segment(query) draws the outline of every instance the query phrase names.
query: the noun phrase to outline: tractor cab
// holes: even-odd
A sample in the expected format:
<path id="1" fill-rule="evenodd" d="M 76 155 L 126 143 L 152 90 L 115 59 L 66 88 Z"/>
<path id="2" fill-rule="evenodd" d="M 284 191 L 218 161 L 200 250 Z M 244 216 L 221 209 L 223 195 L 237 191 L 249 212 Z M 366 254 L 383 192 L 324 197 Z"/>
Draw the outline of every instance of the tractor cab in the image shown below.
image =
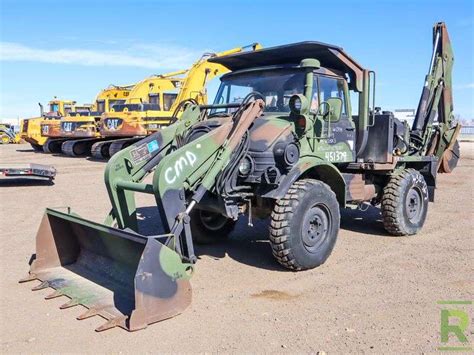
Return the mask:
<path id="1" fill-rule="evenodd" d="M 262 132 L 251 135 L 257 138 L 264 132 L 274 135 L 268 128 L 276 125 L 285 131 L 290 124 L 290 129 L 298 138 L 297 144 L 301 154 L 314 156 L 333 163 L 346 163 L 355 161 L 357 154 L 357 143 L 362 140 L 367 128 L 369 113 L 369 72 L 353 60 L 339 47 L 318 42 L 302 42 L 245 53 L 240 53 L 210 60 L 223 65 L 233 71 L 223 76 L 214 103 L 218 107 L 210 110 L 210 116 L 232 112 L 235 108 L 222 106 L 241 102 L 243 98 L 252 93 L 266 103 L 263 116 L 255 122 L 255 129 Z M 364 100 L 362 106 L 359 102 L 359 114 L 352 117 L 349 91 L 359 94 L 359 99 Z"/>

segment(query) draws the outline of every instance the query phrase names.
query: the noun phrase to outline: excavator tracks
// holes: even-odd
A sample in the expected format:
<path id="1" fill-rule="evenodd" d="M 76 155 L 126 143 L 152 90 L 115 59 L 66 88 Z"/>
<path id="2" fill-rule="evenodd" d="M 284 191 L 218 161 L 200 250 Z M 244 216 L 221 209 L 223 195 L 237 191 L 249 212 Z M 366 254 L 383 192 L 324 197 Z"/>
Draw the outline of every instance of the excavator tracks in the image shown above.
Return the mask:
<path id="1" fill-rule="evenodd" d="M 135 137 L 133 138 L 122 139 L 112 142 L 112 143 L 109 148 L 109 154 L 110 158 L 112 156 L 121 150 L 144 138 L 145 137 Z"/>
<path id="2" fill-rule="evenodd" d="M 110 157 L 109 150 L 110 144 L 114 141 L 101 141 L 94 143 L 91 148 L 91 156 L 96 159 L 101 159 L 99 160 L 107 159 Z"/>
<path id="3" fill-rule="evenodd" d="M 104 141 L 100 141 L 93 144 L 91 148 L 91 154 L 93 158 L 100 159 L 109 159 L 112 155 L 125 148 L 143 138 L 142 136 L 137 138 L 126 138 L 114 140 Z"/>
<path id="4" fill-rule="evenodd" d="M 43 151 L 46 153 L 61 153 L 62 151 L 62 144 L 66 141 L 63 139 L 47 139 L 46 143 L 43 146 Z"/>
<path id="5" fill-rule="evenodd" d="M 61 147 L 62 153 L 68 156 L 75 157 L 90 155 L 92 146 L 97 140 L 95 137 L 90 139 L 70 140 L 64 142 Z"/>

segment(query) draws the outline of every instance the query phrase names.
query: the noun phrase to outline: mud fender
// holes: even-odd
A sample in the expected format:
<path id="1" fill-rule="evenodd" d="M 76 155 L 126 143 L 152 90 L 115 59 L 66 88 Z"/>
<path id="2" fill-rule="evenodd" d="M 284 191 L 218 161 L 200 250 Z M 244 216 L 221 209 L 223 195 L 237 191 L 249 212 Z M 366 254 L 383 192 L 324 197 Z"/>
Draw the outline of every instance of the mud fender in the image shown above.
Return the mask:
<path id="1" fill-rule="evenodd" d="M 345 182 L 343 177 L 336 166 L 319 158 L 313 157 L 303 157 L 289 172 L 280 182 L 278 187 L 263 196 L 267 198 L 278 199 L 283 198 L 293 183 L 298 180 L 304 178 L 314 178 L 327 184 L 335 193 L 338 201 L 341 207 L 345 207 Z"/>

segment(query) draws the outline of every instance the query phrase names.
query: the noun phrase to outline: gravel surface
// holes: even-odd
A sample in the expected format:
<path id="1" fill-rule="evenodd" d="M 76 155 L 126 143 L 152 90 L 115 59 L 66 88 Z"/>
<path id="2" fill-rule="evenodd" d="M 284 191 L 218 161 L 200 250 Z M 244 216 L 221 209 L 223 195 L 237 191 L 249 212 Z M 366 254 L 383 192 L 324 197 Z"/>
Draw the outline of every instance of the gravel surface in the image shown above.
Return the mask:
<path id="1" fill-rule="evenodd" d="M 151 325 L 146 329 L 132 334 L 117 328 L 100 333 L 93 330 L 105 321 L 97 317 L 79 321 L 75 319 L 83 311 L 80 306 L 62 310 L 58 309 L 67 299 L 43 300 L 51 290 L 29 291 L 37 282 L 18 284 L 18 280 L 27 275 L 29 258 L 35 250 L 35 235 L 45 207 L 71 206 L 80 216 L 100 222 L 104 219 L 110 207 L 103 181 L 104 162 L 34 153 L 28 144 L 0 146 L 0 164 L 31 162 L 54 165 L 58 172 L 55 185 L 42 184 L 12 183 L 0 185 L 0 221 L 2 228 L 0 243 L 0 352 L 48 352 L 114 353 L 159 352 L 276 352 L 280 353 L 355 352 L 433 352 L 441 345 L 439 336 L 440 306 L 438 300 L 472 300 L 474 295 L 474 270 L 473 207 L 474 143 L 461 143 L 462 160 L 453 174 L 439 176 L 435 203 L 430 204 L 427 221 L 421 233 L 412 237 L 391 237 L 384 231 L 378 210 L 343 212 L 341 229 L 336 247 L 326 264 L 316 269 L 297 273 L 284 270 L 274 261 L 267 239 L 267 221 L 260 222 L 252 229 L 242 220 L 228 242 L 217 245 L 197 248 L 199 259 L 192 282 L 193 300 L 191 307 L 175 318 Z M 144 231 L 153 232 L 155 210 L 152 196 L 139 195 Z"/>

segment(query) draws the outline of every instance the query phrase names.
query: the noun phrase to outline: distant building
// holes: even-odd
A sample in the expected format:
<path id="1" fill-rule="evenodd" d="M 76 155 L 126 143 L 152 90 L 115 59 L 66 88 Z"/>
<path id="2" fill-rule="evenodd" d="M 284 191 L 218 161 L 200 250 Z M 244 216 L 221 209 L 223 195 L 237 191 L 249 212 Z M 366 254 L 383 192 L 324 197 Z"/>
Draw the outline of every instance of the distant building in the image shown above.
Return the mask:
<path id="1" fill-rule="evenodd" d="M 410 127 L 412 126 L 415 118 L 415 114 L 416 110 L 414 109 L 395 109 L 394 112 L 394 116 L 397 118 L 401 121 L 407 121 Z"/>

